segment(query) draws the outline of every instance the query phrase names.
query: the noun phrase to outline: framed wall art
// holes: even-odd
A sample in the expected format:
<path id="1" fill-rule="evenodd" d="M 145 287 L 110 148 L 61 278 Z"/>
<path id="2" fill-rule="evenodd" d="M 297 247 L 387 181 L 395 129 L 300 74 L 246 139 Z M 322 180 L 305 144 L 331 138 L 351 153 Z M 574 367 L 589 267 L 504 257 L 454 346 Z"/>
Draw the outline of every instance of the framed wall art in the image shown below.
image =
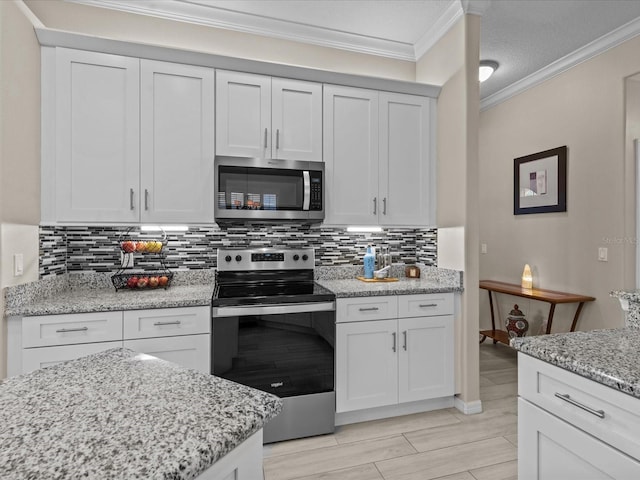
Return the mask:
<path id="1" fill-rule="evenodd" d="M 514 159 L 514 215 L 556 212 L 566 212 L 566 189 L 567 145 Z"/>

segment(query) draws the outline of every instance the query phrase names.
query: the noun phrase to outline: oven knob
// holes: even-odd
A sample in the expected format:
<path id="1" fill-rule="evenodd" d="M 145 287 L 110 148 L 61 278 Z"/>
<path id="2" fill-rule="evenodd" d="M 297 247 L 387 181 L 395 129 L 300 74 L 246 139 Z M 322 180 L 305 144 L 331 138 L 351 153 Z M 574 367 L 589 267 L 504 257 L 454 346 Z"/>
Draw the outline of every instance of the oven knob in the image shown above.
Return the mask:
<path id="1" fill-rule="evenodd" d="M 307 261 L 309 257 L 307 257 L 309 256 L 305 254 L 302 256 L 302 260 L 305 261 Z"/>
<path id="2" fill-rule="evenodd" d="M 230 262 L 232 259 L 233 258 L 229 255 L 228 254 L 225 258 L 226 263 L 227 262 Z"/>
<path id="3" fill-rule="evenodd" d="M 238 263 L 239 262 L 242 260 L 242 256 L 240 255 L 236 255 L 235 259 Z"/>
<path id="4" fill-rule="evenodd" d="M 299 259 L 299 255 L 295 254 L 293 256 L 293 260 L 296 261 L 300 260 Z"/>

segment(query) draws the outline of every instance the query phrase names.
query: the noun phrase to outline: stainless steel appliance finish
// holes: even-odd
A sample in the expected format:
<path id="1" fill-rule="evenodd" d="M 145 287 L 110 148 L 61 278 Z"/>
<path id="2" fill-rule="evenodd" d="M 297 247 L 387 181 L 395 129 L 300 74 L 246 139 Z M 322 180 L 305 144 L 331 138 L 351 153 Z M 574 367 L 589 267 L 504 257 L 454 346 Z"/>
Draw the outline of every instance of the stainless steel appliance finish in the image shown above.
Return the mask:
<path id="1" fill-rule="evenodd" d="M 215 161 L 215 195 L 216 201 L 214 209 L 216 222 L 268 221 L 281 220 L 311 222 L 318 223 L 324 219 L 324 163 L 320 162 L 296 161 L 239 157 L 216 156 Z"/>
<path id="2" fill-rule="evenodd" d="M 313 282 L 314 260 L 314 249 L 218 249 L 218 267 L 212 305 L 212 374 L 275 394 L 285 401 L 282 413 L 264 427 L 264 443 L 334 432 L 335 418 L 334 364 L 335 348 L 335 295 Z"/>

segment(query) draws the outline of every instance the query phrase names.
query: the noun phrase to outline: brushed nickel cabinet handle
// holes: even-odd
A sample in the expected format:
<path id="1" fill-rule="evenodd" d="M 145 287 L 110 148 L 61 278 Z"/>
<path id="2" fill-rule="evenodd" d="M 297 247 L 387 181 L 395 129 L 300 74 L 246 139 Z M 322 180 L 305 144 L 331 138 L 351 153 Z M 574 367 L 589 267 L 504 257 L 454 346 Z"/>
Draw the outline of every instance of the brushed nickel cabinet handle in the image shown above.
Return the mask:
<path id="1" fill-rule="evenodd" d="M 373 214 L 376 215 L 377 213 L 377 197 L 374 197 L 373 202 Z"/>
<path id="2" fill-rule="evenodd" d="M 383 215 L 386 215 L 387 205 L 387 199 L 385 196 L 383 199 Z"/>
<path id="3" fill-rule="evenodd" d="M 395 352 L 397 351 L 396 342 L 396 332 L 392 332 L 393 344 L 392 348 L 393 352 Z"/>
<path id="4" fill-rule="evenodd" d="M 267 128 L 265 128 L 264 133 L 264 147 L 266 150 L 267 146 L 267 141 L 268 143 L 267 135 L 268 133 Z"/>
<path id="5" fill-rule="evenodd" d="M 88 329 L 88 327 L 84 326 L 86 327 L 72 328 L 67 328 L 57 329 L 56 332 L 57 333 L 78 332 L 79 331 L 87 331 Z"/>
<path id="6" fill-rule="evenodd" d="M 359 308 L 359 311 L 363 312 L 368 311 L 377 311 L 380 309 L 377 307 L 369 307 L 365 308 Z"/>
<path id="7" fill-rule="evenodd" d="M 160 322 L 156 322 L 155 321 L 154 326 L 175 325 L 180 325 L 181 323 L 180 319 L 175 321 Z"/>
<path id="8" fill-rule="evenodd" d="M 144 192 L 145 200 L 145 210 L 148 210 L 148 203 L 149 193 L 147 189 L 146 188 Z"/>
<path id="9" fill-rule="evenodd" d="M 134 210 L 134 189 L 132 188 L 130 188 L 130 210 Z"/>
<path id="10" fill-rule="evenodd" d="M 276 134 L 276 150 L 280 149 L 279 148 L 279 129 L 277 129 Z"/>
<path id="11" fill-rule="evenodd" d="M 420 304 L 419 307 L 421 308 L 425 308 L 436 307 L 439 305 L 434 303 L 435 304 Z"/>
<path id="12" fill-rule="evenodd" d="M 406 352 L 407 351 L 407 330 L 403 331 L 403 348 Z"/>
<path id="13" fill-rule="evenodd" d="M 587 412 L 602 419 L 605 418 L 605 412 L 602 410 L 596 410 L 581 403 L 571 398 L 569 394 L 561 394 L 557 392 L 553 395 L 558 398 Z"/>

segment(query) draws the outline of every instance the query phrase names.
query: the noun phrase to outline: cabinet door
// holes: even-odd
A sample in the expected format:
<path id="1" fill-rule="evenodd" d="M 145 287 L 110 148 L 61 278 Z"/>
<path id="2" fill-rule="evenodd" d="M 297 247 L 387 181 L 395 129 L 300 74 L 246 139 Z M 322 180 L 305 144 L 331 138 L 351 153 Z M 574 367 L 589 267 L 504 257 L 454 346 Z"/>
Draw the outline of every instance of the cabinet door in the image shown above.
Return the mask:
<path id="1" fill-rule="evenodd" d="M 322 84 L 278 78 L 272 78 L 272 157 L 277 159 L 315 161 L 322 161 Z"/>
<path id="2" fill-rule="evenodd" d="M 56 221 L 120 222 L 139 222 L 139 206 L 137 202 L 139 185 L 139 59 L 84 51 L 79 51 L 60 48 L 56 53 L 56 129 L 55 182 Z"/>
<path id="3" fill-rule="evenodd" d="M 211 343 L 209 334 L 202 334 L 200 335 L 192 335 L 171 337 L 155 338 L 132 340 L 124 340 L 123 346 L 138 352 L 148 354 L 176 364 L 208 374 L 210 373 L 210 359 Z"/>
<path id="4" fill-rule="evenodd" d="M 399 402 L 405 402 L 450 396 L 454 395 L 453 315 L 429 317 L 407 318 L 398 319 L 399 341 L 398 377 L 399 385 Z"/>
<path id="5" fill-rule="evenodd" d="M 380 134 L 379 138 L 380 172 L 379 193 L 381 204 L 380 223 L 384 225 L 405 226 L 430 226 L 435 220 L 435 172 L 432 152 L 433 146 L 432 138 L 434 124 L 435 100 L 426 97 L 380 92 Z"/>
<path id="6" fill-rule="evenodd" d="M 640 478 L 640 462 L 626 455 L 555 416 L 554 416 L 519 397 L 518 402 L 518 480 L 558 480 L 609 479 L 624 480 Z"/>
<path id="7" fill-rule="evenodd" d="M 217 70 L 216 78 L 216 154 L 234 156 L 262 158 L 271 158 L 271 136 L 270 132 L 271 118 L 271 78 L 258 75 Z"/>
<path id="8" fill-rule="evenodd" d="M 214 70 L 209 68 L 145 60 L 141 60 L 141 187 L 142 221 L 167 223 L 204 222 L 213 222 L 214 144 L 214 101 L 215 89 Z"/>
<path id="9" fill-rule="evenodd" d="M 27 348 L 22 350 L 22 369 L 21 373 L 27 373 L 42 368 L 96 353 L 113 348 L 118 348 L 122 347 L 122 341 L 115 341 L 113 342 L 106 342 L 61 346 L 34 348 Z"/>
<path id="10" fill-rule="evenodd" d="M 324 114 L 323 125 L 326 186 L 326 224 L 345 225 L 370 225 L 377 224 L 381 203 L 378 193 L 378 92 L 362 89 L 325 85 L 324 90 Z"/>
<path id="11" fill-rule="evenodd" d="M 343 323 L 336 325 L 336 412 L 343 412 L 395 404 L 398 400 L 397 364 L 397 320 L 381 320 L 367 322 Z"/>

